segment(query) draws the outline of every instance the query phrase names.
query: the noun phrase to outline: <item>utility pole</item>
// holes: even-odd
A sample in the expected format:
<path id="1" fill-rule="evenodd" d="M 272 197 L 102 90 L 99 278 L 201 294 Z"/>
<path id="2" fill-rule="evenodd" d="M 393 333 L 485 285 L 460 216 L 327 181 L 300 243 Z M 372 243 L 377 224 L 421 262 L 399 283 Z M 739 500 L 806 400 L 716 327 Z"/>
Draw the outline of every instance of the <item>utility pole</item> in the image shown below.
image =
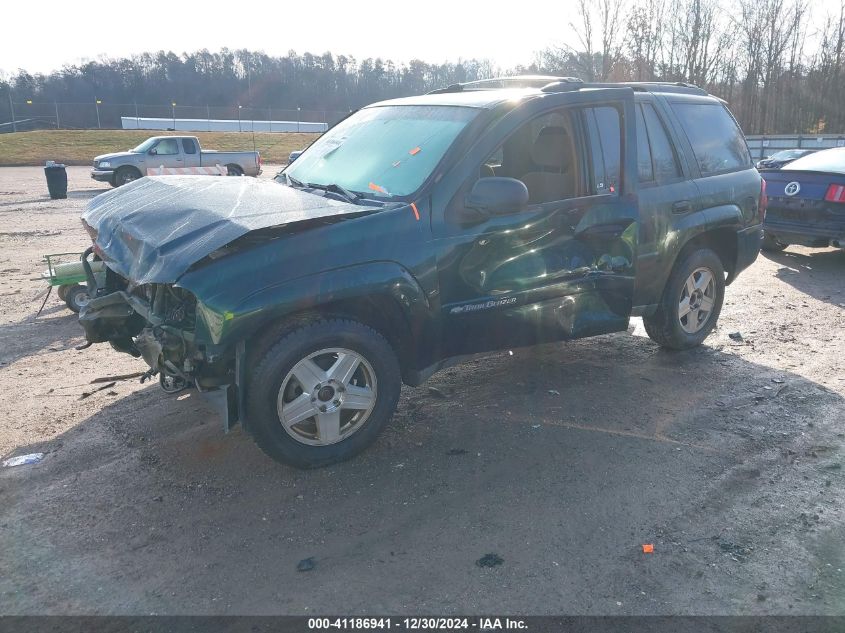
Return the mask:
<path id="1" fill-rule="evenodd" d="M 175 132 L 176 128 L 176 121 L 175 110 L 176 104 L 174 100 L 171 104 L 172 108 L 172 115 L 173 129 Z"/>
<path id="2" fill-rule="evenodd" d="M 134 104 L 135 111 L 136 125 L 136 129 L 140 129 L 139 120 L 138 105 L 136 101 Z"/>
<path id="3" fill-rule="evenodd" d="M 60 127 L 59 111 L 58 106 L 56 101 L 54 101 L 55 112 L 56 116 L 56 129 L 59 129 Z"/>
<path id="4" fill-rule="evenodd" d="M 300 127 L 301 111 L 301 107 L 297 106 L 297 132 L 300 132 Z"/>
<path id="5" fill-rule="evenodd" d="M 8 96 L 11 114 L 12 118 L 12 122 L 13 132 L 17 132 L 15 114 L 12 100 L 11 89 L 11 85 L 9 85 L 8 92 Z"/>
<path id="6" fill-rule="evenodd" d="M 103 102 L 95 97 L 95 104 L 97 123 L 98 129 L 101 129 L 101 124 L 99 112 L 99 105 Z"/>
<path id="7" fill-rule="evenodd" d="M 242 131 L 241 126 L 241 113 L 242 105 L 238 104 L 238 116 L 239 132 L 241 132 Z"/>

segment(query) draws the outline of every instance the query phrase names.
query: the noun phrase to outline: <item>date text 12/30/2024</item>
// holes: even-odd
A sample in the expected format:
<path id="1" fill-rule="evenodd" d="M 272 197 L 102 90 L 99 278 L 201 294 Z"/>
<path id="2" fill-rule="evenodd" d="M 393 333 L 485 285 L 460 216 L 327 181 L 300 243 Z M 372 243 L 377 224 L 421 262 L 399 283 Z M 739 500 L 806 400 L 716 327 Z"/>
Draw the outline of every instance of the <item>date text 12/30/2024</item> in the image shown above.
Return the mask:
<path id="1" fill-rule="evenodd" d="M 354 617 L 352 618 L 309 618 L 308 623 L 309 630 L 388 630 L 392 629 L 403 630 L 473 630 L 484 631 L 507 630 L 524 630 L 528 628 L 524 620 L 517 618 L 481 617 L 472 618 L 422 617 Z"/>

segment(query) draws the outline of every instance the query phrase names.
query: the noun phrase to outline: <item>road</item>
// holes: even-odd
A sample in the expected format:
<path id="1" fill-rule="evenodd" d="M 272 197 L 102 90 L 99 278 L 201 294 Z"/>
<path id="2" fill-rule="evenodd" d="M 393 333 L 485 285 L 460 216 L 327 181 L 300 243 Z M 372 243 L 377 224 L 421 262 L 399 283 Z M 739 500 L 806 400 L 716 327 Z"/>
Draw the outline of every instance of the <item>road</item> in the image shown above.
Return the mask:
<path id="1" fill-rule="evenodd" d="M 69 200 L 49 201 L 39 168 L 2 168 L 0 174 L 0 406 L 6 413 L 0 432 L 0 457 L 44 451 L 42 463 L 0 470 L 0 614 L 370 614 L 374 613 L 653 614 L 845 614 L 845 472 L 845 336 L 845 252 L 792 247 L 780 254 L 764 255 L 729 288 L 720 325 L 701 348 L 679 354 L 661 351 L 634 322 L 629 333 L 496 354 L 441 372 L 420 388 L 404 388 L 395 419 L 374 447 L 350 462 L 317 471 L 299 471 L 271 462 L 240 429 L 226 435 L 208 403 L 193 391 L 169 397 L 158 388 L 125 379 L 95 393 L 92 379 L 145 370 L 144 364 L 101 345 L 77 352 L 83 340 L 74 316 L 54 297 L 36 320 L 37 273 L 43 253 L 84 250 L 87 238 L 77 219 L 87 200 L 103 190 L 82 168 L 69 168 Z M 502 561 L 488 568 L 477 563 L 490 553 Z M 298 562 L 313 557 L 313 570 L 297 571 Z"/>

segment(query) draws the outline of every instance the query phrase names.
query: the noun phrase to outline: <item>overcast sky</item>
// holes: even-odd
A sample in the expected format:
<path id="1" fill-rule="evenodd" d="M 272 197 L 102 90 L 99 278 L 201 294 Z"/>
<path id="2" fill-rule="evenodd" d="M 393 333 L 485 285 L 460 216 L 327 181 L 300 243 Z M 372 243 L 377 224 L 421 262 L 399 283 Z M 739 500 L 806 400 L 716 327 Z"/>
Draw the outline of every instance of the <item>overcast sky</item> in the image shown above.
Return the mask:
<path id="1" fill-rule="evenodd" d="M 7 76 L 22 68 L 34 73 L 49 71 L 103 55 L 113 58 L 167 49 L 179 53 L 201 49 L 246 48 L 280 56 L 292 49 L 298 52 L 348 54 L 360 59 L 377 56 L 402 63 L 414 58 L 435 62 L 487 57 L 503 68 L 532 62 L 534 52 L 548 46 L 577 43 L 568 25 L 574 16 L 574 0 L 524 0 L 504 2 L 497 0 L 324 0 L 309 2 L 301 0 L 249 0 L 237 3 L 205 0 L 158 2 L 127 2 L 117 3 L 41 0 L 33 2 L 7 2 L 2 9 L 4 33 L 0 40 L 0 71 Z M 838 8 L 839 0 L 808 0 L 818 21 L 827 12 Z"/>

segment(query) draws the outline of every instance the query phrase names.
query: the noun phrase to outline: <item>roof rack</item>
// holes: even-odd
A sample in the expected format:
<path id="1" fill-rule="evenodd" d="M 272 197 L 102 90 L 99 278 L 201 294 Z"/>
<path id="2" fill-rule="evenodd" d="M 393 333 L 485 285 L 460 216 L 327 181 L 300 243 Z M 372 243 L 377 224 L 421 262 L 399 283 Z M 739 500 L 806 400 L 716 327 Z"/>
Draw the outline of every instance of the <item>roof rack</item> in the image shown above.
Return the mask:
<path id="1" fill-rule="evenodd" d="M 574 77 L 569 77 L 538 75 L 516 75 L 491 78 L 453 84 L 447 87 L 431 91 L 427 94 L 436 94 L 483 90 L 493 90 L 507 88 L 542 88 L 550 84 L 583 84 L 582 80 Z"/>
<path id="2" fill-rule="evenodd" d="M 579 78 L 541 75 L 517 75 L 485 79 L 468 82 L 453 84 L 444 88 L 433 90 L 427 94 L 455 93 L 469 91 L 492 90 L 507 88 L 537 88 L 546 93 L 575 91 L 583 89 L 608 88 L 617 88 L 628 87 L 637 92 L 655 92 L 708 95 L 707 91 L 695 85 L 683 82 L 585 82 Z"/>
<path id="3" fill-rule="evenodd" d="M 563 82 L 554 82 L 542 87 L 542 92 L 562 92 L 587 88 L 595 88 L 628 87 L 637 92 L 663 92 L 685 94 L 692 94 L 709 95 L 706 91 L 695 85 L 683 82 L 585 82 L 575 85 Z"/>

